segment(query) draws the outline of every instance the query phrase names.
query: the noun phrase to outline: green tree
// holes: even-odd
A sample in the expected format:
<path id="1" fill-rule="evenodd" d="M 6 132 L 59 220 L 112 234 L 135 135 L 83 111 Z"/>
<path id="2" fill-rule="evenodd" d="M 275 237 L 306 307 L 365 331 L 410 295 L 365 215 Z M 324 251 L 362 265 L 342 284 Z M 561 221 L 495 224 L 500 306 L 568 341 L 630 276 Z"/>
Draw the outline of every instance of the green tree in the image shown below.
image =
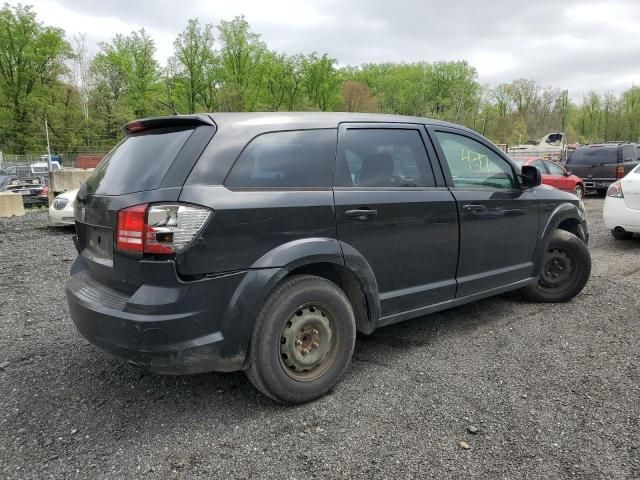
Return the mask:
<path id="1" fill-rule="evenodd" d="M 259 35 L 250 31 L 250 27 L 244 16 L 238 16 L 230 21 L 221 21 L 217 27 L 219 34 L 220 48 L 219 52 L 222 70 L 222 75 L 225 85 L 225 109 L 235 111 L 254 110 L 264 87 L 267 70 L 266 56 L 267 50 L 265 43 L 261 40 Z"/>
<path id="2" fill-rule="evenodd" d="M 157 83 L 160 77 L 158 64 L 154 57 L 155 51 L 154 41 L 147 35 L 146 30 L 142 29 L 127 36 L 118 34 L 109 42 L 100 43 L 100 51 L 96 56 L 92 65 L 92 70 L 99 89 L 104 94 L 108 94 L 108 100 L 113 101 L 112 110 L 120 102 L 119 108 L 129 116 L 142 117 L 158 110 L 154 103 L 157 92 Z"/>
<path id="3" fill-rule="evenodd" d="M 303 77 L 303 84 L 307 95 L 312 106 L 322 111 L 328 111 L 333 109 L 339 101 L 339 94 L 338 89 L 340 82 L 337 70 L 335 66 L 336 60 L 329 57 L 326 53 L 320 56 L 315 52 L 306 57 L 302 63 Z"/>
<path id="4" fill-rule="evenodd" d="M 219 86 L 218 60 L 213 49 L 214 42 L 213 25 L 207 24 L 202 27 L 198 19 L 189 19 L 187 26 L 183 32 L 179 34 L 174 43 L 175 53 L 175 65 L 178 72 L 177 81 L 180 85 L 188 113 L 193 113 L 197 111 L 200 101 L 204 100 L 208 107 L 212 108 L 215 96 L 213 88 Z M 172 98 L 170 102 L 173 105 Z"/>
<path id="5" fill-rule="evenodd" d="M 34 148 L 34 142 L 42 139 L 33 137 L 33 131 L 42 132 L 42 127 L 35 127 L 34 123 L 41 124 L 44 116 L 45 104 L 51 93 L 60 83 L 60 78 L 66 71 L 65 61 L 71 56 L 71 48 L 64 38 L 64 31 L 58 28 L 46 26 L 36 20 L 36 16 L 31 7 L 19 5 L 15 7 L 5 4 L 0 11 L 0 84 L 0 102 L 3 112 L 0 119 L 8 132 L 7 149 L 16 153 L 24 153 L 30 148 Z"/>

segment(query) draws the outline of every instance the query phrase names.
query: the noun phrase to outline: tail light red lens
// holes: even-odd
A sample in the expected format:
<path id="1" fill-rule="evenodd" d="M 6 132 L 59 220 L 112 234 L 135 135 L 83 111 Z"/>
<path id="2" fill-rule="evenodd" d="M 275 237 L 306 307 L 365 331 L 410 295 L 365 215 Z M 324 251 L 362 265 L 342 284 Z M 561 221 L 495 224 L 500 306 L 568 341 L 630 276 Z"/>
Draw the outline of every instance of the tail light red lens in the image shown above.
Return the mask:
<path id="1" fill-rule="evenodd" d="M 178 204 L 159 204 L 155 205 L 141 204 L 118 211 L 117 236 L 116 247 L 121 250 L 157 254 L 171 254 L 185 249 L 200 231 L 212 213 L 209 209 L 197 206 Z"/>
<path id="2" fill-rule="evenodd" d="M 616 178 L 619 179 L 623 178 L 625 175 L 624 168 L 622 165 L 618 165 L 616 171 Z"/>
<path id="3" fill-rule="evenodd" d="M 138 252 L 144 252 L 143 237 L 145 226 L 147 204 L 141 204 L 118 211 L 116 239 L 116 247 L 120 250 L 124 250 Z"/>

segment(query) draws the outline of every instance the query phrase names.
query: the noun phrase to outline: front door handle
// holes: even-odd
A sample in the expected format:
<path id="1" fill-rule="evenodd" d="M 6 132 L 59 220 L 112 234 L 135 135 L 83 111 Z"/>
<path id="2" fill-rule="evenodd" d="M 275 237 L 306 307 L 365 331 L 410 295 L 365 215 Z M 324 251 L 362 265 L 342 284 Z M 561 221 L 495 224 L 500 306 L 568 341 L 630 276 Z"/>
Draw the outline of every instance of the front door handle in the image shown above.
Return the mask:
<path id="1" fill-rule="evenodd" d="M 486 205 L 476 204 L 467 204 L 462 206 L 463 210 L 470 212 L 473 212 L 482 211 L 486 209 Z"/>
<path id="2" fill-rule="evenodd" d="M 377 214 L 377 210 L 373 209 L 361 208 L 353 209 L 345 211 L 345 215 L 348 217 L 352 217 L 361 219 L 365 219 L 371 217 L 375 217 Z"/>

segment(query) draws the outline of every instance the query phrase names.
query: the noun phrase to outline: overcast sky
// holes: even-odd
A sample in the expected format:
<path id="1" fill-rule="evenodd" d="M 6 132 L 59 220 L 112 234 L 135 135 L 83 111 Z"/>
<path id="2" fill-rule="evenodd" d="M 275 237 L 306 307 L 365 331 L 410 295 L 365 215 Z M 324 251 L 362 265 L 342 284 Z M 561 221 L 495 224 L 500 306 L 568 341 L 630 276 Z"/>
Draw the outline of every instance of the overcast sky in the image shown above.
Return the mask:
<path id="1" fill-rule="evenodd" d="M 571 97 L 577 99 L 588 90 L 619 92 L 640 83 L 640 0 L 593 1 L 589 0 L 310 0 L 302 1 L 276 0 L 98 0 L 22 0 L 34 6 L 39 19 L 45 23 L 61 27 L 70 35 L 86 31 L 90 50 L 97 51 L 97 42 L 108 40 L 116 33 L 127 33 L 144 27 L 156 41 L 158 59 L 162 65 L 172 53 L 174 37 L 184 28 L 189 17 L 198 17 L 202 23 L 216 23 L 244 13 L 254 32 L 261 34 L 270 49 L 292 53 L 327 52 L 342 65 L 384 61 L 405 62 L 466 59 L 477 68 L 480 82 L 493 85 L 519 78 L 533 78 L 543 85 L 569 89 Z"/>

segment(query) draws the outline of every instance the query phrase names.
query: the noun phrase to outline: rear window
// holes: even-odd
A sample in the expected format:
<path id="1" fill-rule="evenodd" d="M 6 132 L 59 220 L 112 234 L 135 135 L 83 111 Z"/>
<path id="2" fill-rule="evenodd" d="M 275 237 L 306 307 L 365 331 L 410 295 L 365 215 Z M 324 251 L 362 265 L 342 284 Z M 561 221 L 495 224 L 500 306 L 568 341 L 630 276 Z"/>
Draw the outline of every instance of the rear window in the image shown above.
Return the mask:
<path id="1" fill-rule="evenodd" d="M 103 159 L 87 182 L 90 192 L 105 195 L 119 195 L 158 188 L 174 160 L 193 132 L 193 129 L 158 129 L 128 136 L 121 142 Z"/>
<path id="2" fill-rule="evenodd" d="M 611 146 L 609 147 L 585 147 L 576 149 L 571 155 L 567 161 L 567 164 L 574 165 L 583 165 L 608 164 L 617 163 L 618 159 L 618 146 Z"/>
<path id="3" fill-rule="evenodd" d="M 320 188 L 331 187 L 337 135 L 336 130 L 328 129 L 326 130 L 307 130 L 274 132 L 263 134 L 253 139 L 242 152 L 232 168 L 225 182 L 228 188 Z"/>

